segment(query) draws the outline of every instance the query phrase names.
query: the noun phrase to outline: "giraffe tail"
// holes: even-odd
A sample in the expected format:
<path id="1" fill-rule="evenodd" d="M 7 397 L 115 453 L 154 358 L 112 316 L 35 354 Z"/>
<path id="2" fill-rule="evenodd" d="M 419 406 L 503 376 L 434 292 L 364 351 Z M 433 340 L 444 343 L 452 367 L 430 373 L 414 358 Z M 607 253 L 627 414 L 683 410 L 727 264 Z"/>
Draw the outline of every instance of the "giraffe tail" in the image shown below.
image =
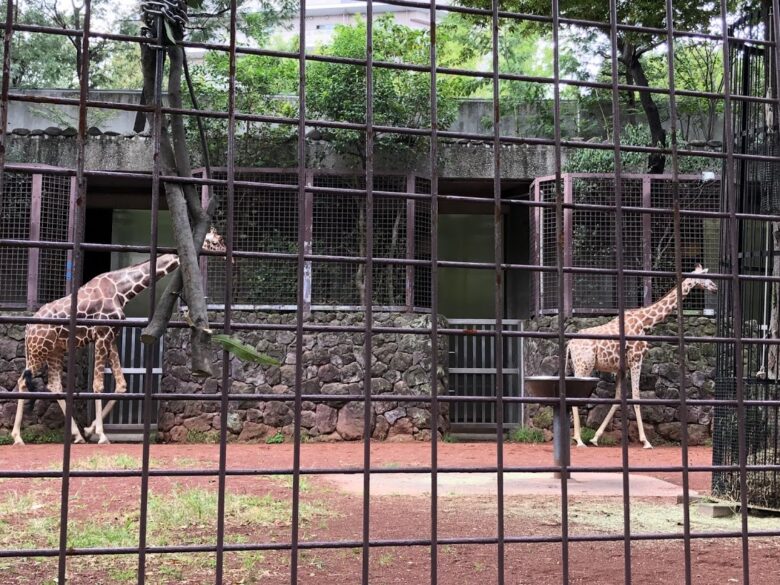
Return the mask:
<path id="1" fill-rule="evenodd" d="M 33 389 L 33 372 L 29 369 L 25 369 L 22 374 L 23 379 L 28 391 Z M 36 400 L 35 398 L 30 398 L 27 403 L 27 407 L 30 412 L 34 411 L 33 410 L 34 404 Z"/>

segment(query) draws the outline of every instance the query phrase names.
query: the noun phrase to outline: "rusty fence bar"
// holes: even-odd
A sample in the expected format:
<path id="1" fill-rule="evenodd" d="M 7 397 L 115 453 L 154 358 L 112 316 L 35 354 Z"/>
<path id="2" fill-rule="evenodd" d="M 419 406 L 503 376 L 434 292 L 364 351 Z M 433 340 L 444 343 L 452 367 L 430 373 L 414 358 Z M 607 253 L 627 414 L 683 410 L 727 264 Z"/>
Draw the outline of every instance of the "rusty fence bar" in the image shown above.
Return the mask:
<path id="1" fill-rule="evenodd" d="M 473 545 L 495 546 L 495 583 L 514 582 L 505 565 L 514 545 L 559 545 L 560 583 L 570 583 L 574 543 L 621 543 L 622 582 L 633 583 L 638 557 L 649 554 L 636 543 L 679 541 L 683 544 L 682 580 L 693 584 L 697 561 L 692 549 L 700 540 L 740 541 L 742 583 L 765 583 L 750 565 L 752 540 L 780 537 L 780 530 L 751 529 L 748 473 L 780 471 L 780 464 L 749 463 L 746 410 L 753 407 L 780 407 L 780 399 L 753 399 L 746 390 L 743 347 L 780 345 L 780 339 L 759 337 L 743 330 L 743 285 L 750 284 L 778 285 L 780 276 L 740 273 L 740 221 L 780 222 L 780 215 L 742 208 L 737 187 L 735 163 L 780 164 L 773 154 L 734 152 L 733 109 L 752 104 L 780 111 L 780 95 L 738 95 L 732 92 L 730 47 L 749 43 L 768 51 L 776 83 L 780 72 L 780 46 L 775 38 L 780 21 L 780 1 L 766 3 L 773 35 L 764 39 L 738 37 L 729 26 L 728 1 L 720 0 L 719 33 L 675 29 L 673 0 L 665 0 L 664 28 L 622 23 L 618 0 L 608 0 L 609 23 L 562 16 L 558 0 L 550 0 L 550 15 L 511 12 L 495 0 L 481 8 L 407 0 L 383 0 L 382 4 L 426 10 L 429 41 L 427 66 L 375 59 L 374 0 L 366 0 L 365 59 L 306 53 L 308 5 L 301 0 L 296 20 L 298 51 L 280 51 L 239 46 L 239 1 L 229 0 L 228 44 L 182 41 L 179 51 L 195 48 L 226 53 L 228 61 L 227 110 L 163 106 L 162 89 L 166 42 L 161 16 L 157 22 L 157 38 L 91 31 L 91 0 L 86 0 L 82 30 L 14 23 L 16 2 L 8 1 L 4 24 L 3 69 L 0 91 L 0 204 L 2 208 L 6 172 L 34 172 L 32 217 L 40 219 L 42 178 L 53 173 L 71 177 L 76 187 L 73 227 L 66 242 L 45 241 L 36 228 L 26 238 L 0 237 L 0 248 L 28 250 L 30 281 L 37 290 L 37 263 L 44 250 L 66 250 L 72 265 L 72 289 L 82 285 L 85 251 L 149 253 L 153 274 L 159 254 L 176 251 L 159 243 L 160 191 L 168 184 L 225 188 L 225 284 L 221 330 L 227 333 L 286 331 L 295 333 L 293 393 L 232 392 L 230 352 L 221 351 L 221 388 L 216 394 L 154 391 L 152 345 L 144 347 L 146 375 L 142 394 L 80 391 L 76 379 L 76 327 L 105 324 L 105 320 L 81 317 L 73 294 L 67 318 L 44 318 L 0 313 L 0 325 L 53 324 L 68 329 L 68 375 L 64 391 L 29 391 L 24 396 L 41 400 L 65 400 L 65 430 L 61 470 L 0 469 L 0 480 L 60 479 L 58 546 L 0 549 L 1 559 L 57 558 L 57 582 L 65 584 L 71 558 L 112 555 L 137 556 L 137 583 L 146 584 L 150 555 L 206 553 L 214 557 L 214 583 L 224 584 L 228 553 L 251 551 L 289 552 L 289 583 L 301 583 L 303 551 L 353 549 L 361 551 L 360 583 L 371 583 L 375 548 L 416 547 L 429 556 L 428 583 L 441 582 L 442 546 Z M 697 336 L 685 334 L 682 302 L 675 307 L 678 328 L 674 335 L 636 335 L 627 331 L 626 279 L 643 278 L 645 305 L 652 299 L 651 278 L 674 277 L 678 299 L 683 297 L 682 279 L 698 276 L 684 270 L 681 233 L 685 219 L 720 219 L 731 264 L 722 263 L 706 276 L 731 291 L 733 335 Z M 621 406 L 620 465 L 572 465 L 567 439 L 561 465 L 512 465 L 507 462 L 505 407 L 514 404 L 559 406 L 557 425 L 568 434 L 570 406 Z M 653 405 L 678 409 L 685 415 L 692 406 L 731 407 L 736 413 L 739 453 L 735 464 L 692 464 L 687 423 L 682 423 L 680 463 L 673 465 L 643 465 L 631 461 L 629 411 Z M 627 349 L 648 340 L 676 345 L 680 381 L 686 378 L 686 344 L 725 343 L 733 347 L 735 392 L 732 398 L 692 398 L 682 391 L 678 397 L 648 398 L 629 396 Z M 72 469 L 72 449 L 68 437 L 76 400 L 117 400 L 144 404 L 141 469 Z M 68 546 L 73 478 L 140 478 L 139 546 L 93 547 Z M 149 545 L 150 478 L 204 477 L 216 480 L 217 522 L 214 543 L 164 546 Z M 218 465 L 193 468 L 152 468 L 151 415 L 154 400 L 218 402 L 219 424 Z M 74 169 L 49 168 L 8 160 L 8 116 L 10 103 L 78 106 L 77 161 Z M 89 179 L 143 179 L 150 187 L 151 228 L 148 245 L 104 244 L 84 241 Z M 228 416 L 233 404 L 250 400 L 292 402 L 292 463 L 283 467 L 235 467 L 229 463 Z M 77 40 L 82 52 L 78 98 L 21 94 L 10 87 L 14 34 L 63 35 Z M 248 542 L 231 542 L 225 525 L 229 477 L 290 476 L 290 537 L 281 542 L 260 536 Z M 240 308 L 233 296 L 233 261 L 236 257 L 296 263 L 296 313 L 291 323 L 241 323 L 233 318 Z M 91 41 L 97 39 L 131 43 L 156 53 L 154 99 L 143 106 L 90 99 Z M 363 405 L 361 466 L 302 465 L 302 417 L 304 401 L 327 403 L 353 401 Z M 151 174 L 89 169 L 86 162 L 88 110 L 141 112 L 150 119 Z M 170 113 L 227 121 L 226 178 L 171 176 L 161 161 L 161 138 Z M 298 215 L 297 248 L 289 252 L 237 250 L 235 198 L 238 188 L 272 188 L 296 194 Z M 338 474 L 362 476 L 360 538 L 307 540 L 301 537 L 303 478 Z M 430 409 L 430 463 L 407 462 L 391 469 L 372 463 L 372 407 L 383 402 L 426 404 Z M 304 392 L 304 339 L 312 333 L 359 333 L 363 335 L 361 391 L 331 396 Z M 236 162 L 237 125 L 244 122 L 261 122 L 296 127 L 297 184 L 239 180 Z M 427 475 L 430 481 L 429 533 L 389 539 L 372 537 L 372 485 L 381 478 L 401 474 Z M 372 348 L 377 334 L 417 334 L 430 342 L 430 395 L 372 394 Z M 454 473 L 495 473 L 496 521 L 494 537 L 442 536 L 440 479 Z M 298 68 L 297 117 L 242 112 L 237 104 L 237 62 L 248 55 L 294 60 Z M 496 461 L 473 466 L 440 464 L 439 416 L 455 401 L 495 407 Z M 560 535 L 513 534 L 507 527 L 505 476 L 510 473 L 555 473 L 559 479 Z M 440 342 L 444 336 L 484 336 L 495 342 L 495 380 L 493 396 L 440 395 Z M 364 188 L 315 186 L 308 172 L 307 132 L 312 128 L 355 131 L 364 135 Z M 491 271 L 495 328 L 481 332 L 439 324 L 441 268 Z M 355 100 L 366 99 L 364 123 L 308 118 L 306 83 L 309 63 L 357 66 L 365 70 L 365 93 L 356 87 Z M 305 283 L 314 263 L 356 264 L 363 275 L 361 301 L 350 308 L 363 314 L 363 323 L 349 326 L 309 323 L 312 302 Z M 431 269 L 429 324 L 418 328 L 377 326 L 374 267 L 403 266 L 405 286 L 414 288 L 414 266 Z M 585 339 L 616 341 L 620 348 L 616 375 L 624 390 L 620 398 L 574 398 L 566 395 L 567 341 Z M 621 475 L 622 534 L 571 533 L 571 474 L 615 473 Z M 364 256 L 313 253 L 305 215 L 313 213 L 314 196 L 325 193 L 359 198 Z M 517 337 L 557 344 L 559 398 L 506 395 L 503 341 Z M 425 75 L 430 83 L 430 121 L 421 128 L 386 126 L 375 122 L 375 71 L 407 71 Z M 428 141 L 430 193 L 386 191 L 375 187 L 377 135 L 420 137 Z M 452 202 L 480 205 L 492 212 L 492 261 L 444 260 L 439 246 L 441 205 Z M 559 317 L 553 331 L 505 330 L 508 296 L 504 285 L 513 273 L 556 276 Z M 630 474 L 681 474 L 683 510 L 680 532 L 645 531 L 633 523 Z M 492 88 L 492 129 L 483 133 L 457 132 L 440 127 L 438 92 L 440 76 L 483 78 Z M 691 473 L 738 472 L 740 492 L 740 530 L 694 530 L 691 520 Z M 492 147 L 491 197 L 478 197 L 440 191 L 442 139 L 470 139 Z M 441 13 L 467 14 L 490 22 L 490 72 L 440 66 L 437 45 Z M 568 329 L 572 297 L 566 293 L 579 275 L 615 276 L 618 334 L 582 334 Z M 553 139 L 502 135 L 502 83 L 527 82 L 551 88 Z M 551 25 L 553 72 L 552 77 L 501 72 L 502 21 Z M 562 137 L 561 88 L 565 86 L 611 92 L 611 138 L 601 144 Z M 554 200 L 542 201 L 537 189 L 526 199 L 507 199 L 503 146 L 546 146 L 554 149 Z M 610 82 L 566 78 L 561 75 L 561 31 L 568 26 L 592 27 L 610 39 Z M 564 177 L 563 149 L 609 150 L 614 156 L 614 205 L 575 201 L 570 187 L 577 174 Z M 506 210 L 512 209 L 538 218 L 546 211 L 555 215 L 555 264 L 507 262 Z M 622 145 L 621 96 L 628 93 L 661 97 L 670 101 L 670 143 L 653 146 Z M 574 266 L 570 249 L 574 210 L 614 214 L 615 225 L 615 268 Z M 667 88 L 620 82 L 620 33 L 659 35 L 668 58 Z M 647 241 L 640 270 L 626 267 L 624 224 L 627 214 L 641 214 L 643 231 L 647 238 L 655 215 L 673 220 L 674 270 L 653 270 Z M 723 92 L 698 91 L 677 87 L 675 52 L 680 43 L 694 39 L 721 44 Z M 682 96 L 723 102 L 723 151 L 679 147 L 678 101 Z M 622 179 L 636 177 L 622 168 L 624 153 L 666 156 L 671 164 L 672 207 L 652 207 L 649 180 L 645 181 L 641 206 L 626 205 Z M 693 176 L 681 172 L 680 159 L 691 155 L 721 162 L 726 207 L 716 211 L 682 209 L 679 181 Z M 390 197 L 401 200 L 406 211 L 405 259 L 375 255 L 374 217 L 380 200 Z M 430 202 L 430 257 L 414 257 L 415 201 Z M 148 319 L 117 319 L 112 327 L 148 325 Z M 416 302 L 407 287 L 402 305 L 411 310 Z M 20 393 L 0 391 L 0 400 L 17 400 Z M 155 310 L 155 282 L 152 278 L 149 315 Z M 180 329 L 190 325 L 174 320 L 170 327 Z M 38 297 L 28 290 L 29 309 Z"/>

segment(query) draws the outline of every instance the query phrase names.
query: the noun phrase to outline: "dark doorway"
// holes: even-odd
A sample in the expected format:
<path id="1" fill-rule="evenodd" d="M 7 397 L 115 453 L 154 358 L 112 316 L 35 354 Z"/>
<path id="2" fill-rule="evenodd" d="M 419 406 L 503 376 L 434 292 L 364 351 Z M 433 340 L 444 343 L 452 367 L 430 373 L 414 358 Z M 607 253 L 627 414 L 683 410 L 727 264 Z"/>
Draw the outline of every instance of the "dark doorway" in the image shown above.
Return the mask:
<path id="1" fill-rule="evenodd" d="M 112 223 L 113 209 L 87 208 L 86 215 L 85 242 L 90 243 L 110 244 L 112 240 Z M 100 274 L 111 270 L 111 251 L 85 250 L 84 257 L 84 266 L 83 283 Z"/>

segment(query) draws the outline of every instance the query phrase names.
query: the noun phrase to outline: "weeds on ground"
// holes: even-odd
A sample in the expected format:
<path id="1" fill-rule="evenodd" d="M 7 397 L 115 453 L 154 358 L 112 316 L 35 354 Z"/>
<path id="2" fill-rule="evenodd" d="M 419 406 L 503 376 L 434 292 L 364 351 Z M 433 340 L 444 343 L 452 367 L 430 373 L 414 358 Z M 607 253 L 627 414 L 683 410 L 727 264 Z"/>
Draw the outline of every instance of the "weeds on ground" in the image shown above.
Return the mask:
<path id="1" fill-rule="evenodd" d="M 546 441 L 542 430 L 532 427 L 526 427 L 522 426 L 511 430 L 508 435 L 508 439 L 510 442 L 523 443 L 542 443 Z"/>
<path id="2" fill-rule="evenodd" d="M 215 431 L 209 431 L 205 432 L 201 431 L 188 430 L 186 436 L 185 441 L 188 443 L 217 444 L 220 440 L 219 432 Z"/>
<path id="3" fill-rule="evenodd" d="M 279 444 L 284 443 L 284 435 L 280 432 L 276 432 L 275 434 L 271 436 L 266 439 L 266 444 Z"/>

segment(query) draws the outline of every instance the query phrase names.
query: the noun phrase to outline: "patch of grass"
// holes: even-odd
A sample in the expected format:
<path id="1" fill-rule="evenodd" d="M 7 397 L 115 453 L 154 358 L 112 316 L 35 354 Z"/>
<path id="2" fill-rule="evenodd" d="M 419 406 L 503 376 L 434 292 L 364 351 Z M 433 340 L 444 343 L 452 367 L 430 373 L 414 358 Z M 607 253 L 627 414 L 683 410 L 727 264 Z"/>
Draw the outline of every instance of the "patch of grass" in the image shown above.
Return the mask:
<path id="1" fill-rule="evenodd" d="M 278 432 L 273 435 L 267 438 L 265 442 L 267 443 L 265 444 L 279 444 L 284 443 L 284 435 L 280 432 Z"/>
<path id="2" fill-rule="evenodd" d="M 13 440 L 11 436 L 7 434 L 4 434 L 0 435 L 0 446 L 11 445 L 13 444 Z"/>
<path id="3" fill-rule="evenodd" d="M 400 467 L 400 463 L 393 461 L 384 464 L 383 467 L 389 469 L 393 469 L 398 468 Z"/>
<path id="4" fill-rule="evenodd" d="M 581 438 L 584 443 L 589 443 L 591 439 L 595 436 L 595 430 L 588 427 L 581 427 Z"/>
<path id="5" fill-rule="evenodd" d="M 84 458 L 76 459 L 71 462 L 71 470 L 98 470 L 141 469 L 141 459 L 130 455 L 120 454 L 108 456 L 108 455 L 97 454 Z M 60 466 L 62 464 L 58 463 L 56 465 Z"/>
<path id="6" fill-rule="evenodd" d="M 25 443 L 32 444 L 40 444 L 63 443 L 63 433 L 61 430 L 43 429 L 22 429 L 21 433 L 22 439 Z"/>
<path id="7" fill-rule="evenodd" d="M 614 437 L 607 435 L 603 435 L 599 440 L 599 444 L 605 446 L 614 446 L 618 445 L 618 441 Z"/>
<path id="8" fill-rule="evenodd" d="M 188 430 L 185 439 L 187 443 L 216 444 L 220 442 L 220 436 L 218 431 L 209 431 L 205 432 L 201 431 Z"/>
<path id="9" fill-rule="evenodd" d="M 194 488 L 162 494 L 150 494 L 149 503 L 149 513 L 150 529 L 160 540 L 167 542 L 172 536 L 189 532 L 196 538 L 198 536 L 191 529 L 204 528 L 212 533 L 216 526 L 218 496 L 215 491 L 198 488 Z M 269 495 L 261 496 L 227 493 L 225 503 L 225 522 L 246 526 L 260 527 L 289 525 L 291 517 L 291 504 L 288 498 L 276 499 Z M 324 502 L 301 502 L 300 507 L 301 523 L 335 515 Z"/>
<path id="10" fill-rule="evenodd" d="M 443 442 L 448 443 L 455 443 L 459 442 L 458 439 L 451 434 L 449 433 L 445 433 L 442 438 Z"/>
<path id="11" fill-rule="evenodd" d="M 114 566 L 108 569 L 108 576 L 115 581 L 132 583 L 136 581 L 137 577 L 137 570 L 132 567 L 126 567 L 128 568 Z"/>
<path id="12" fill-rule="evenodd" d="M 137 523 L 129 515 L 124 518 L 111 522 L 104 520 L 88 520 L 84 522 L 74 522 L 68 531 L 68 546 L 76 548 L 115 547 L 138 546 L 138 532 Z"/>
<path id="13" fill-rule="evenodd" d="M 379 565 L 384 568 L 389 566 L 393 563 L 394 559 L 394 555 L 388 552 L 383 554 L 379 558 Z"/>
<path id="14" fill-rule="evenodd" d="M 510 442 L 525 443 L 543 443 L 545 440 L 543 431 L 533 427 L 525 427 L 521 426 L 514 429 L 509 433 L 508 438 Z"/>
<path id="15" fill-rule="evenodd" d="M 249 551 L 242 554 L 242 566 L 245 571 L 253 571 L 260 564 L 264 563 L 266 558 L 262 552 L 258 551 Z"/>
<path id="16" fill-rule="evenodd" d="M 261 476 L 281 486 L 292 489 L 293 485 L 293 475 L 276 475 L 272 476 Z M 311 488 L 310 482 L 305 476 L 299 476 L 299 488 L 300 492 L 308 492 Z"/>

